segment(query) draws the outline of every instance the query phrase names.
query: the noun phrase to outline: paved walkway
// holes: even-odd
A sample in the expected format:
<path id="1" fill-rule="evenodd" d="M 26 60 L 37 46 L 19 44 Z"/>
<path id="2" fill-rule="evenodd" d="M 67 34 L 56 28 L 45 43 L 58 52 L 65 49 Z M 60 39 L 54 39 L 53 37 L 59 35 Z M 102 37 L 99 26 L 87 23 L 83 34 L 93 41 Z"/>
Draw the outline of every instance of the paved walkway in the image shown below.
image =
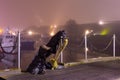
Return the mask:
<path id="1" fill-rule="evenodd" d="M 104 61 L 101 61 L 101 59 L 99 60 L 98 58 L 98 61 L 95 61 L 95 58 L 93 61 L 84 63 L 83 64 L 79 64 L 79 62 L 77 63 L 70 63 L 66 64 L 67 66 L 66 68 L 54 70 L 48 70 L 47 69 L 46 74 L 42 75 L 34 75 L 27 73 L 17 73 L 12 75 L 12 73 L 10 76 L 6 76 L 7 80 L 120 80 L 120 60 L 119 58 L 113 59 L 115 58 L 109 58 L 104 59 Z"/>

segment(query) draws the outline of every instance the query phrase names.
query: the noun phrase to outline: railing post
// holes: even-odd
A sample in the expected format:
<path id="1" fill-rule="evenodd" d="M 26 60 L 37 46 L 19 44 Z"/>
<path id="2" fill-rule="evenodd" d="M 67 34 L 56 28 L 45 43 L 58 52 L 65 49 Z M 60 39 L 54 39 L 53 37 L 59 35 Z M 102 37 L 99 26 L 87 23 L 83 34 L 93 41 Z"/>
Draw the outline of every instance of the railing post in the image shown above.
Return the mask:
<path id="1" fill-rule="evenodd" d="M 60 62 L 63 63 L 63 51 L 61 51 L 61 53 L 59 54 L 61 54 L 60 58 Z M 63 37 L 61 35 L 60 45 L 61 47 L 63 43 L 62 40 Z"/>
<path id="2" fill-rule="evenodd" d="M 20 52 L 21 54 L 20 49 L 21 46 L 20 45 L 21 40 L 20 42 L 20 32 L 18 30 L 18 69 L 21 70 L 21 64 L 20 66 L 21 62 L 21 58 L 20 60 L 21 57 Z"/>
<path id="3" fill-rule="evenodd" d="M 113 57 L 115 57 L 115 39 L 116 37 L 114 33 L 113 38 Z"/>

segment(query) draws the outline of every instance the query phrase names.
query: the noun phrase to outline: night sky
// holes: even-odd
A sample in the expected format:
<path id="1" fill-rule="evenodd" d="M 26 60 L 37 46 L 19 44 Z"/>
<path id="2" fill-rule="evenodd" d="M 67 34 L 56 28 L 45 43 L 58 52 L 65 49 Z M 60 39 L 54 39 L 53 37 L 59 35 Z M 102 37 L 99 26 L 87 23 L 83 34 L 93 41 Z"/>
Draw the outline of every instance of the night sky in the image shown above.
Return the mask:
<path id="1" fill-rule="evenodd" d="M 58 25 L 62 24 L 63 25 L 70 19 L 76 20 L 76 22 L 80 24 L 87 23 L 98 22 L 99 20 L 108 21 L 106 22 L 120 20 L 120 0 L 0 0 L 0 27 L 17 27 L 15 28 L 22 27 L 27 27 L 33 25 L 37 26 L 46 25 L 56 24 Z"/>

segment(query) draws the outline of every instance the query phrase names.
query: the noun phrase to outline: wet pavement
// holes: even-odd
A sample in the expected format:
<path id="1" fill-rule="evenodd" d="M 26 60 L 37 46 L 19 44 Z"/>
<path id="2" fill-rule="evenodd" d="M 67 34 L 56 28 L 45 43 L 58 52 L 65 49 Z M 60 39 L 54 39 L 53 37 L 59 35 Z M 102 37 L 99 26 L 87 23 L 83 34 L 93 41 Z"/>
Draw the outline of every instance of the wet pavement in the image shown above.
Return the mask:
<path id="1" fill-rule="evenodd" d="M 61 69 L 51 70 L 46 70 L 46 74 L 42 75 L 34 75 L 27 73 L 19 73 L 19 72 L 15 74 L 12 74 L 9 76 L 6 75 L 6 77 L 4 76 L 7 80 L 120 80 L 120 59 L 111 60 L 113 59 L 109 60 L 99 61 L 100 60 L 93 62 L 95 61 L 88 63 L 82 63 L 82 61 L 79 65 L 79 63 L 72 65 L 74 64 L 69 64 L 68 62 L 67 67 Z"/>
<path id="2" fill-rule="evenodd" d="M 27 73 L 23 73 L 18 70 L 14 70 L 6 72 L 0 72 L 0 76 L 6 78 L 8 80 L 120 80 L 120 59 L 115 59 L 115 60 L 113 59 L 101 61 L 100 60 L 96 61 L 93 58 L 93 61 L 85 63 L 84 62 L 72 63 L 66 63 L 67 67 L 61 69 L 51 70 L 46 70 L 46 73 L 43 75 L 34 75 Z"/>

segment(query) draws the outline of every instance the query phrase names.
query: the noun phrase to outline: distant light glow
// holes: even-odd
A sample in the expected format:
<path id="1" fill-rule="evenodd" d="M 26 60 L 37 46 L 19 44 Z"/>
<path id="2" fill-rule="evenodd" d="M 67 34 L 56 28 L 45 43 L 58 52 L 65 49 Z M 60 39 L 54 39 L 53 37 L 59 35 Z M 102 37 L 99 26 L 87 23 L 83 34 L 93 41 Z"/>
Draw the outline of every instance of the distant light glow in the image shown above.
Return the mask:
<path id="1" fill-rule="evenodd" d="M 86 48 L 84 49 L 87 51 L 90 49 Z"/>
<path id="2" fill-rule="evenodd" d="M 13 33 L 11 34 L 15 36 L 17 34 L 15 32 L 11 32 Z"/>
<path id="3" fill-rule="evenodd" d="M 57 28 L 57 25 L 54 25 L 54 28 Z"/>
<path id="4" fill-rule="evenodd" d="M 33 35 L 33 32 L 32 31 L 28 31 L 28 35 Z"/>
<path id="5" fill-rule="evenodd" d="M 56 33 L 52 32 L 51 31 L 50 36 L 52 36 Z"/>
<path id="6" fill-rule="evenodd" d="M 85 33 L 85 35 L 87 35 L 93 32 L 93 30 L 86 30 Z"/>
<path id="7" fill-rule="evenodd" d="M 9 31 L 9 33 L 15 36 L 17 34 L 15 32 L 11 31 Z"/>
<path id="8" fill-rule="evenodd" d="M 57 25 L 51 25 L 50 28 L 50 36 L 53 36 L 54 35 L 56 31 Z"/>
<path id="9" fill-rule="evenodd" d="M 108 28 L 104 29 L 101 33 L 101 35 L 107 35 L 109 33 L 109 29 Z"/>
<path id="10" fill-rule="evenodd" d="M 4 33 L 3 32 L 2 28 L 1 30 L 0 28 L 0 34 Z"/>
<path id="11" fill-rule="evenodd" d="M 99 25 L 103 25 L 105 23 L 103 21 L 99 21 Z"/>
<path id="12" fill-rule="evenodd" d="M 56 23 L 55 25 L 51 25 L 50 28 L 51 29 L 53 29 L 57 28 L 57 27 Z"/>
<path id="13" fill-rule="evenodd" d="M 90 33 L 89 30 L 86 30 L 85 33 L 86 35 Z"/>

